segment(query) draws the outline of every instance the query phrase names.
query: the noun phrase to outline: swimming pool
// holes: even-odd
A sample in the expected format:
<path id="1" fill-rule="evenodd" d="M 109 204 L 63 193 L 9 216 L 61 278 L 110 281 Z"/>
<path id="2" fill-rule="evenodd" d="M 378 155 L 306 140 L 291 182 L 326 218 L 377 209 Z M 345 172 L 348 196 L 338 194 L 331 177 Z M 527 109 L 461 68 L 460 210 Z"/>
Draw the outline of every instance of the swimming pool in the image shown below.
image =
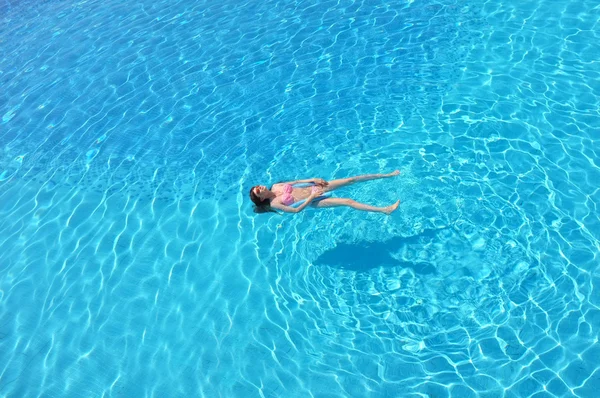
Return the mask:
<path id="1" fill-rule="evenodd" d="M 230 397 L 593 397 L 600 386 L 600 279 L 598 275 L 600 179 L 600 83 L 598 7 L 591 1 L 562 0 L 548 4 L 538 0 L 493 3 L 420 0 L 408 1 L 233 2 L 153 1 L 1 1 L 0 17 L 0 395 L 26 397 L 172 397 L 181 396 Z M 339 193 L 378 206 L 402 199 L 401 209 L 389 217 L 343 210 L 308 210 L 296 216 L 255 215 L 247 195 L 251 185 L 308 177 L 337 178 L 358 174 L 390 171 L 399 168 L 402 177 L 358 185 Z"/>

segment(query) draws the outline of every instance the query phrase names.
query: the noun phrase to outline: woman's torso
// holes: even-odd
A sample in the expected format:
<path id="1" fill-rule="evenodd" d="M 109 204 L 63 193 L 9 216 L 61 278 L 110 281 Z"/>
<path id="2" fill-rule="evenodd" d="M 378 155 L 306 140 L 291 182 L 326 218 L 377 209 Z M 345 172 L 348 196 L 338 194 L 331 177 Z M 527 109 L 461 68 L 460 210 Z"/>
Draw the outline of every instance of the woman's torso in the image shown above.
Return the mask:
<path id="1" fill-rule="evenodd" d="M 276 200 L 286 205 L 288 205 L 301 200 L 307 199 L 310 195 L 312 190 L 312 186 L 306 187 L 294 187 L 289 184 L 283 183 L 274 184 L 271 188 L 271 191 L 277 196 L 272 200 Z"/>

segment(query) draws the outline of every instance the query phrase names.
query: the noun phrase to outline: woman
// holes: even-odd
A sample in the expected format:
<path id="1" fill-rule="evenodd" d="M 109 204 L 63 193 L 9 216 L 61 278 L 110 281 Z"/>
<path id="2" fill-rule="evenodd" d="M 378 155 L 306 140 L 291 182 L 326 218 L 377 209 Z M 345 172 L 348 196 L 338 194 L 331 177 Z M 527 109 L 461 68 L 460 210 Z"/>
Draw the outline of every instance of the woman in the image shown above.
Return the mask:
<path id="1" fill-rule="evenodd" d="M 327 196 L 327 193 L 339 188 L 359 182 L 396 176 L 401 173 L 397 170 L 388 174 L 379 174 L 365 175 L 335 180 L 328 182 L 322 179 L 307 179 L 275 184 L 269 189 L 265 186 L 253 186 L 250 191 L 250 198 L 256 206 L 256 212 L 266 212 L 275 209 L 290 213 L 297 213 L 309 206 L 323 208 L 345 206 L 364 211 L 385 213 L 389 215 L 398 208 L 400 201 L 386 207 L 376 207 L 357 202 L 347 198 L 334 198 Z"/>

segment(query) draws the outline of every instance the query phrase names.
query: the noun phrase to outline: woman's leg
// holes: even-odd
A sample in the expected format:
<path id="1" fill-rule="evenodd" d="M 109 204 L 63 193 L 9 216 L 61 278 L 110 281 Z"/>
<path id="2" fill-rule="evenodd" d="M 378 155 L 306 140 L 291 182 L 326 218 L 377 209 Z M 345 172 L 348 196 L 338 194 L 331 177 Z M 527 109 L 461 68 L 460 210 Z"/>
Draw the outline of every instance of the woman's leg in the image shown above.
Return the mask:
<path id="1" fill-rule="evenodd" d="M 357 182 L 360 182 L 372 180 L 396 176 L 401 173 L 397 170 L 393 172 L 388 174 L 376 174 L 362 175 L 348 178 L 332 180 L 327 183 L 329 184 L 324 187 L 324 191 L 331 191 L 341 187 L 351 185 Z"/>
<path id="2" fill-rule="evenodd" d="M 398 208 L 400 201 L 398 200 L 395 204 L 385 207 L 378 207 L 372 206 L 357 202 L 351 199 L 345 198 L 327 198 L 311 204 L 314 207 L 319 208 L 323 208 L 345 206 L 353 208 L 357 210 L 372 212 L 376 212 L 385 213 L 389 215 Z"/>

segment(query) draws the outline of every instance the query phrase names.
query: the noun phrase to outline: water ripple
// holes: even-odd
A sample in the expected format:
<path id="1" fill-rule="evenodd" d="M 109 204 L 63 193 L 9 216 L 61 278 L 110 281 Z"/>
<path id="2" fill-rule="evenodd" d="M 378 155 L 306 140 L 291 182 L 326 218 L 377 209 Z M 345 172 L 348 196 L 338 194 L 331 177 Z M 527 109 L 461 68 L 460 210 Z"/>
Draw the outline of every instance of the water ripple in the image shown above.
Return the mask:
<path id="1" fill-rule="evenodd" d="M 338 1 L 295 3 L 242 1 L 237 3 L 177 2 L 42 1 L 0 1 L 0 264 L 0 394 L 10 396 L 295 396 L 592 397 L 597 388 L 600 320 L 597 259 L 600 246 L 598 135 L 600 72 L 594 55 L 599 53 L 596 4 L 586 1 L 484 3 L 422 0 L 401 3 Z M 251 185 L 310 177 L 335 178 L 401 169 L 401 178 L 355 185 L 338 194 L 380 206 L 402 198 L 402 208 L 390 217 L 341 209 L 303 212 L 295 216 L 253 214 L 246 194 Z"/>

